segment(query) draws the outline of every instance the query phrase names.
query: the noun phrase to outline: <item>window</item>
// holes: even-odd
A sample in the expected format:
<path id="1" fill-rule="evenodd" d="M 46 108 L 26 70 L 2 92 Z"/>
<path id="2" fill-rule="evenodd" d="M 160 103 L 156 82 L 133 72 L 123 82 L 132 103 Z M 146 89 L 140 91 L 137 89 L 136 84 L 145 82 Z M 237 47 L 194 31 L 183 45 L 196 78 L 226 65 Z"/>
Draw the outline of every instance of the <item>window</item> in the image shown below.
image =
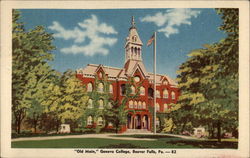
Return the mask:
<path id="1" fill-rule="evenodd" d="M 157 98 L 161 98 L 160 95 L 160 91 L 158 90 L 156 90 L 156 96 Z"/>
<path id="2" fill-rule="evenodd" d="M 140 77 L 139 76 L 135 76 L 134 79 L 135 82 L 139 82 L 140 81 Z"/>
<path id="3" fill-rule="evenodd" d="M 125 95 L 126 89 L 126 88 L 125 84 L 122 84 L 121 87 L 121 95 Z"/>
<path id="4" fill-rule="evenodd" d="M 168 106 L 165 102 L 164 107 L 164 111 L 167 111 L 168 107 Z"/>
<path id="5" fill-rule="evenodd" d="M 114 123 L 110 122 L 109 121 L 108 126 L 113 126 L 113 124 Z"/>
<path id="6" fill-rule="evenodd" d="M 111 83 L 109 86 L 109 93 L 113 93 L 113 85 Z"/>
<path id="7" fill-rule="evenodd" d="M 137 56 L 137 48 L 133 48 L 135 49 L 135 56 Z"/>
<path id="8" fill-rule="evenodd" d="M 164 80 L 163 83 L 163 85 L 168 85 L 168 84 L 167 80 Z"/>
<path id="9" fill-rule="evenodd" d="M 163 98 L 166 98 L 167 100 L 168 96 L 168 90 L 166 89 L 164 89 L 163 94 Z"/>
<path id="10" fill-rule="evenodd" d="M 102 78 L 103 76 L 102 72 L 99 73 L 99 78 Z"/>
<path id="11" fill-rule="evenodd" d="M 134 108 L 137 109 L 137 101 L 134 101 Z"/>
<path id="12" fill-rule="evenodd" d="M 108 108 L 112 108 L 112 106 L 111 102 L 108 102 Z"/>
<path id="13" fill-rule="evenodd" d="M 153 98 L 154 96 L 154 90 L 152 88 L 148 88 L 148 96 Z"/>
<path id="14" fill-rule="evenodd" d="M 93 88 L 93 87 L 92 83 L 88 83 L 87 86 L 87 92 L 92 92 Z"/>
<path id="15" fill-rule="evenodd" d="M 93 122 L 92 117 L 93 116 L 88 116 L 87 121 L 87 125 L 92 125 L 92 120 Z"/>
<path id="16" fill-rule="evenodd" d="M 138 103 L 138 109 L 142 109 L 142 102 L 140 100 Z"/>
<path id="17" fill-rule="evenodd" d="M 99 109 L 103 109 L 104 108 L 103 103 L 104 103 L 103 99 L 100 99 L 99 102 Z"/>
<path id="18" fill-rule="evenodd" d="M 146 104 L 147 103 L 143 102 L 143 109 L 146 109 Z"/>
<path id="19" fill-rule="evenodd" d="M 156 126 L 160 126 L 160 121 L 158 117 L 156 119 Z"/>
<path id="20" fill-rule="evenodd" d="M 137 36 L 136 35 L 132 37 L 132 41 L 135 42 L 137 41 Z"/>
<path id="21" fill-rule="evenodd" d="M 98 92 L 101 92 L 102 94 L 104 86 L 103 83 L 99 83 L 98 86 Z"/>
<path id="22" fill-rule="evenodd" d="M 172 91 L 171 93 L 172 99 L 175 99 L 175 92 Z"/>
<path id="23" fill-rule="evenodd" d="M 135 87 L 133 86 L 131 86 L 131 94 L 135 94 Z"/>
<path id="24" fill-rule="evenodd" d="M 88 108 L 93 108 L 93 101 L 94 100 L 90 99 L 88 101 Z"/>
<path id="25" fill-rule="evenodd" d="M 142 87 L 140 87 L 140 95 L 145 95 L 145 89 L 142 85 Z"/>
<path id="26" fill-rule="evenodd" d="M 129 108 L 133 108 L 133 101 L 131 99 L 129 102 Z"/>
<path id="27" fill-rule="evenodd" d="M 156 103 L 156 111 L 160 111 L 160 107 L 159 103 Z"/>
<path id="28" fill-rule="evenodd" d="M 103 126 L 103 118 L 102 117 L 98 117 L 97 121 L 97 125 L 101 126 L 102 124 Z"/>

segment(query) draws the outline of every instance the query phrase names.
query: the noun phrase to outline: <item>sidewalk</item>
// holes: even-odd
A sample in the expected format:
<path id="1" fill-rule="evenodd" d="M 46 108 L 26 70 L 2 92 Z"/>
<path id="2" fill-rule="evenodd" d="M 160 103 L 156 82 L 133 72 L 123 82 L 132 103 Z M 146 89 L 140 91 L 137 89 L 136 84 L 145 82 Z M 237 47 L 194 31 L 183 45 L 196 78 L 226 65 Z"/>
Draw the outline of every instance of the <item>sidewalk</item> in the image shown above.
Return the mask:
<path id="1" fill-rule="evenodd" d="M 37 140 L 50 140 L 57 139 L 74 138 L 101 138 L 105 139 L 105 138 L 109 139 L 126 140 L 140 140 L 153 141 L 157 139 L 144 138 L 140 138 L 124 137 L 115 137 L 115 135 L 123 135 L 121 134 L 84 134 L 82 135 L 77 135 L 55 136 L 39 137 L 32 137 L 20 138 L 16 138 L 12 139 L 12 142 L 20 141 Z"/>

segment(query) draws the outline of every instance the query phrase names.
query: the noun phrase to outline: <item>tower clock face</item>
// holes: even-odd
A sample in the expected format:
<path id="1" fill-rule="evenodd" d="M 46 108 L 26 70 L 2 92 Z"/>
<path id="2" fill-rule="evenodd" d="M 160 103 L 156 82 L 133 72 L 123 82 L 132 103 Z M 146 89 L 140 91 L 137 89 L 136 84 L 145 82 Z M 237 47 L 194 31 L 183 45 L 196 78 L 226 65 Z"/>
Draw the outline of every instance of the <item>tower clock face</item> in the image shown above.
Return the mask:
<path id="1" fill-rule="evenodd" d="M 135 76 L 134 79 L 135 82 L 140 82 L 140 77 L 139 76 Z"/>

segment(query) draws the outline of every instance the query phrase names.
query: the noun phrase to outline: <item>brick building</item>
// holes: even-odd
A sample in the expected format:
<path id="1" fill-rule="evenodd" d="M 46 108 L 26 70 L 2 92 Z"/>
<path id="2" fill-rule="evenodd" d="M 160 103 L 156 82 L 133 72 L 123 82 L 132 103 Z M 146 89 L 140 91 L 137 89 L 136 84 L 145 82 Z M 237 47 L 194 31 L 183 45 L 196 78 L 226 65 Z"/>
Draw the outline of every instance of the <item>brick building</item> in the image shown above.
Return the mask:
<path id="1" fill-rule="evenodd" d="M 135 25 L 134 18 L 132 18 L 131 26 L 129 29 L 128 37 L 126 38 L 124 50 L 125 59 L 125 63 L 123 68 L 112 67 L 101 65 L 89 64 L 84 68 L 77 70 L 77 77 L 86 85 L 88 94 L 90 95 L 87 109 L 94 111 L 104 109 L 104 106 L 111 106 L 110 101 L 113 100 L 121 101 L 124 96 L 125 84 L 133 79 L 134 81 L 131 87 L 131 95 L 134 95 L 139 88 L 139 94 L 137 98 L 129 100 L 126 105 L 128 110 L 127 119 L 127 124 L 122 128 L 120 132 L 123 132 L 129 129 L 135 129 L 143 131 L 150 131 L 153 127 L 153 114 L 152 110 L 154 106 L 153 103 L 153 92 L 154 74 L 146 71 L 142 57 L 142 46 L 143 44 L 139 36 Z M 167 109 L 171 108 L 170 103 L 176 103 L 179 95 L 179 93 L 176 82 L 166 75 L 158 74 L 156 76 L 156 107 L 157 113 L 164 113 Z M 105 120 L 103 118 L 101 114 L 98 117 L 96 113 L 90 113 L 86 118 L 86 126 L 103 126 Z M 91 93 L 94 93 L 94 89 L 98 93 L 100 93 L 99 97 L 91 98 Z M 156 118 L 156 125 L 159 125 L 159 118 Z M 108 84 L 103 82 L 104 78 L 108 81 Z M 110 122 L 105 125 L 112 126 Z M 141 87 L 137 88 L 138 84 Z M 98 82 L 95 81 L 97 77 Z"/>

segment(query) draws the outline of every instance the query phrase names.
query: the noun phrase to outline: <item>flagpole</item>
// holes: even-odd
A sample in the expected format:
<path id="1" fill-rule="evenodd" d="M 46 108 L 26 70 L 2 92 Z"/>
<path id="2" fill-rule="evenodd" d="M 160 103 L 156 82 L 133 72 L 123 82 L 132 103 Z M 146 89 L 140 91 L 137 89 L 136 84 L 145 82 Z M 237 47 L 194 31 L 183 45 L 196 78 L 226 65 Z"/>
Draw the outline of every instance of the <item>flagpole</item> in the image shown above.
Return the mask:
<path id="1" fill-rule="evenodd" d="M 154 32 L 154 134 L 156 134 L 156 32 Z"/>

